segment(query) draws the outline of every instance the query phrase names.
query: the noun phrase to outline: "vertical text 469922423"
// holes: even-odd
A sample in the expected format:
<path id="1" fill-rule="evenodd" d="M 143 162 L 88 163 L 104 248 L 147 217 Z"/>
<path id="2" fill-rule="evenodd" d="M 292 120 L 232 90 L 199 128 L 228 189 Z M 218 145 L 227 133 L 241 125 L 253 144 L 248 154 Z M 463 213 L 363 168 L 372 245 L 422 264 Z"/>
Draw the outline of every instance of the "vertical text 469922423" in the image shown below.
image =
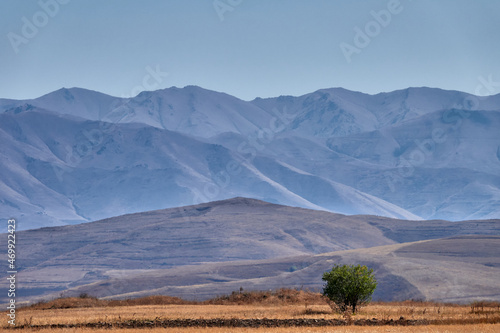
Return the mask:
<path id="1" fill-rule="evenodd" d="M 7 309 L 8 323 L 13 326 L 15 326 L 16 312 L 16 306 L 15 302 L 16 292 L 16 274 L 17 274 L 15 262 L 16 260 L 16 237 L 15 239 L 16 219 L 8 219 L 8 243 L 7 253 L 8 261 L 8 268 L 7 272 L 8 276 L 7 279 L 9 282 L 8 296 L 10 300 Z"/>

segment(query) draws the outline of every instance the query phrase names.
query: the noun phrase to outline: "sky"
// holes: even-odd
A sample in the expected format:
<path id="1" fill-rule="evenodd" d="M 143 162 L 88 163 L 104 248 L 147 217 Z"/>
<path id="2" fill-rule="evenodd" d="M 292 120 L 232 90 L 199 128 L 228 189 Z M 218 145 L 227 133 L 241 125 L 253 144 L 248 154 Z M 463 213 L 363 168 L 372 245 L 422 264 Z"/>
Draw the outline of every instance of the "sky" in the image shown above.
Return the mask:
<path id="1" fill-rule="evenodd" d="M 35 98 L 61 88 L 81 87 L 120 97 L 131 97 L 143 90 L 155 90 L 175 86 L 197 85 L 207 89 L 224 92 L 245 100 L 284 95 L 301 95 L 325 88 L 339 87 L 371 94 L 407 88 L 424 86 L 478 93 L 477 87 L 486 79 L 488 89 L 482 89 L 481 95 L 500 93 L 500 0 L 388 0 L 356 1 L 334 0 L 77 0 L 43 0 L 35 1 L 1 0 L 0 5 L 0 98 L 24 99 Z"/>

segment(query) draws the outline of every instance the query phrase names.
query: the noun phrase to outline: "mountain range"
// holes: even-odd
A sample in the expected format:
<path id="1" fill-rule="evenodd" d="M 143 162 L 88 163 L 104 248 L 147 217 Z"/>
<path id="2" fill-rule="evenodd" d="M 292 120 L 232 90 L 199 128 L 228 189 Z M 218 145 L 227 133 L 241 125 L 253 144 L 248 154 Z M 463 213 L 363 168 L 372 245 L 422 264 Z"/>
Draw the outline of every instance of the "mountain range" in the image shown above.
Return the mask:
<path id="1" fill-rule="evenodd" d="M 0 99 L 0 219 L 17 218 L 19 230 L 93 221 L 119 215 L 201 203 L 237 197 L 248 197 L 286 205 L 346 214 L 366 214 L 411 220 L 432 219 L 463 220 L 500 218 L 500 95 L 481 97 L 461 92 L 427 88 L 415 88 L 370 95 L 338 88 L 321 90 L 298 97 L 288 96 L 244 101 L 229 95 L 192 86 L 154 91 L 145 91 L 132 98 L 119 98 L 80 88 L 62 89 L 32 100 L 16 100 Z"/>

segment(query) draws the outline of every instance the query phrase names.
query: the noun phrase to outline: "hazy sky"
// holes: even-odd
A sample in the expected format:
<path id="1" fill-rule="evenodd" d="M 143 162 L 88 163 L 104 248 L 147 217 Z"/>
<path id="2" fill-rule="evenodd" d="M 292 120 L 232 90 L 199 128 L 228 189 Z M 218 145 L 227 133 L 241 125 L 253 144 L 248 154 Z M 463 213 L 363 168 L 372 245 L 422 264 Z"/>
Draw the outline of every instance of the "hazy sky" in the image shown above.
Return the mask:
<path id="1" fill-rule="evenodd" d="M 0 0 L 0 97 L 20 99 L 33 98 L 63 87 L 80 87 L 99 91 L 116 96 L 136 95 L 139 90 L 153 90 L 174 86 L 198 85 L 205 88 L 228 93 L 243 99 L 284 95 L 299 95 L 323 88 L 338 87 L 369 93 L 388 91 L 414 86 L 426 86 L 474 92 L 481 78 L 492 80 L 497 85 L 495 93 L 500 91 L 500 1 L 416 0 L 349 1 L 345 0 L 127 0 L 46 0 L 34 1 Z"/>

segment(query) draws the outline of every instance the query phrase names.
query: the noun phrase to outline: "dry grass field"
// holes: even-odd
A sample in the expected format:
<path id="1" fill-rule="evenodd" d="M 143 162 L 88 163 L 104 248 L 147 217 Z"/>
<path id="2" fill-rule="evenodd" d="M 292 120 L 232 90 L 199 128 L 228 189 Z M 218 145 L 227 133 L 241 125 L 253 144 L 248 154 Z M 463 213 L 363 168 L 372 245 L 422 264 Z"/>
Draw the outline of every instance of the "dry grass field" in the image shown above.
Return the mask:
<path id="1" fill-rule="evenodd" d="M 236 293 L 228 296 L 197 303 L 184 301 L 177 298 L 158 296 L 126 301 L 106 301 L 93 298 L 81 298 L 59 299 L 18 309 L 16 332 L 87 332 L 92 333 L 113 331 L 136 332 L 232 332 L 500 332 L 500 308 L 498 303 L 483 303 L 473 308 L 469 305 L 442 304 L 438 303 L 408 301 L 396 303 L 373 303 L 363 308 L 354 316 L 346 316 L 333 312 L 321 297 L 317 294 L 294 290 L 280 290 L 273 292 Z M 306 322 L 312 323 L 330 319 L 336 322 L 336 326 L 317 327 L 286 325 L 290 322 Z M 186 323 L 189 327 L 162 327 L 167 323 L 171 326 L 174 321 Z M 0 329 L 5 330 L 9 328 L 5 319 Z M 226 326 L 224 327 L 203 327 L 208 321 L 213 326 Z M 233 327 L 228 322 L 241 326 L 250 325 L 254 327 Z"/>
<path id="2" fill-rule="evenodd" d="M 158 333 L 162 332 L 183 333 L 193 333 L 197 332 L 212 333 L 249 333 L 258 332 L 285 333 L 289 332 L 294 333 L 307 333 L 305 332 L 316 333 L 330 332 L 339 333 L 359 333 L 363 332 L 370 333 L 394 332 L 411 333 L 433 333 L 438 332 L 455 333 L 498 333 L 500 330 L 500 324 L 479 324 L 477 325 L 469 325 L 465 326 L 455 325 L 442 325 L 405 327 L 388 327 L 384 326 L 378 327 L 354 326 L 338 327 L 292 327 L 270 328 L 201 328 L 197 327 L 193 328 L 160 328 L 146 329 L 142 328 L 136 329 L 122 329 L 123 333 Z M 116 330 L 104 329 L 78 328 L 65 328 L 61 329 L 37 329 L 36 332 L 43 333 L 55 332 L 66 333 L 111 333 Z M 33 331 L 30 329 L 15 330 L 21 333 Z"/>

